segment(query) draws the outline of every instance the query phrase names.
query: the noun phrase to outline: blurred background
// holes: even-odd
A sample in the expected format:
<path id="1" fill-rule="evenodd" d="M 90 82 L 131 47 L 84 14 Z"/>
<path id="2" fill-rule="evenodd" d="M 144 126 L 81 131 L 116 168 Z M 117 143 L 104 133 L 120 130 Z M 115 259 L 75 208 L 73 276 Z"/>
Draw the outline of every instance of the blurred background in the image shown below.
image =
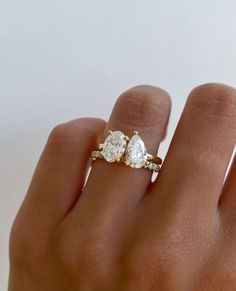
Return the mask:
<path id="1" fill-rule="evenodd" d="M 96 116 L 107 119 L 117 96 L 129 87 L 139 84 L 148 84 L 160 86 L 171 94 L 173 103 L 168 135 L 160 150 L 160 155 L 164 156 L 189 92 L 196 85 L 207 82 L 220 82 L 236 86 L 236 19 L 235 15 L 236 4 L 235 0 L 197 0 L 193 1 L 185 0 L 174 1 L 166 0 L 121 0 L 117 1 L 61 0 L 0 0 L 0 213 L 0 290 L 6 290 L 8 273 L 8 242 L 10 227 L 29 184 L 35 166 L 50 131 L 56 124 L 82 116 Z"/>

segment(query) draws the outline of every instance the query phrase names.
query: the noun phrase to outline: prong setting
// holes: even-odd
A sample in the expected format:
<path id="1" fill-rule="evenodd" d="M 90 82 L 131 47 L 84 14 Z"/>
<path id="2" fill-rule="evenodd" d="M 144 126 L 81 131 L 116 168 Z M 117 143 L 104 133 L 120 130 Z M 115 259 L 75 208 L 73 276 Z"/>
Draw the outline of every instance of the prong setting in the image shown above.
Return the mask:
<path id="1" fill-rule="evenodd" d="M 161 159 L 158 157 L 151 154 L 147 153 L 146 147 L 143 141 L 139 135 L 138 131 L 134 131 L 133 136 L 130 138 L 121 131 L 115 131 L 109 130 L 108 135 L 104 142 L 98 145 L 98 150 L 94 150 L 91 155 L 93 161 L 97 159 L 103 159 L 110 163 L 115 162 L 122 163 L 132 168 L 146 168 L 156 173 L 160 171 Z"/>

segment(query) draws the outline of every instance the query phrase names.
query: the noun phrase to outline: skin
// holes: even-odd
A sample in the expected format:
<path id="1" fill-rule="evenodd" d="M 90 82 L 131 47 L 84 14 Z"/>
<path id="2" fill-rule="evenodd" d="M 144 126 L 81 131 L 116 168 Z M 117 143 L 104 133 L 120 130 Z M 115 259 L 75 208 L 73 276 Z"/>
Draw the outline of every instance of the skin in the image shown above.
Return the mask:
<path id="1" fill-rule="evenodd" d="M 90 118 L 74 120 L 57 126 L 50 135 L 37 167 L 27 194 L 12 227 L 10 242 L 10 268 L 9 291 L 58 291 L 62 290 L 105 291 L 127 290 L 132 291 L 154 291 L 236 290 L 236 158 L 224 184 L 224 180 L 236 140 L 236 90 L 228 86 L 217 84 L 206 84 L 196 88 L 190 93 L 159 176 L 154 183 L 150 182 L 151 172 L 146 169 L 133 169 L 122 164 L 108 163 L 102 160 L 95 161 L 85 187 L 82 191 L 87 172 L 91 162 L 89 157 L 98 142 L 103 142 L 109 130 L 120 130 L 131 137 L 134 130 L 138 130 L 150 153 L 155 153 L 165 135 L 170 111 L 170 97 L 164 90 L 150 86 L 138 86 L 128 90 L 118 98 L 108 122 Z"/>

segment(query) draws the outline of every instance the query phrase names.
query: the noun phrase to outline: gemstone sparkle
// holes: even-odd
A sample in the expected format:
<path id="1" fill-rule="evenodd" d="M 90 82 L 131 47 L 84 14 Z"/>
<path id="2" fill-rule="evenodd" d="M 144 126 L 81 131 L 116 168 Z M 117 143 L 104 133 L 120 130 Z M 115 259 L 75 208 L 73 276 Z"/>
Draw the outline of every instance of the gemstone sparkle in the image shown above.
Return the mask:
<path id="1" fill-rule="evenodd" d="M 133 136 L 130 140 L 126 150 L 125 159 L 126 164 L 134 168 L 140 168 L 144 166 L 147 160 L 147 151 L 144 143 L 140 136 L 137 133 L 133 135 Z"/>
<path id="2" fill-rule="evenodd" d="M 114 131 L 109 134 L 104 143 L 104 148 L 103 146 L 102 154 L 104 158 L 107 162 L 112 162 L 119 161 L 122 157 L 125 151 L 127 142 L 126 139 L 125 135 L 120 131 Z"/>

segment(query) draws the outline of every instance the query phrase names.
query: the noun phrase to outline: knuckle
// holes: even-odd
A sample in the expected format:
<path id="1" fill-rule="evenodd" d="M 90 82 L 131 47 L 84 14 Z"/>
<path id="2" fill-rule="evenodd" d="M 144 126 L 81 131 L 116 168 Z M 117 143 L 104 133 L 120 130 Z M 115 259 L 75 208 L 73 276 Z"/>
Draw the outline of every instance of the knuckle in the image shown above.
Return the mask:
<path id="1" fill-rule="evenodd" d="M 76 126 L 74 125 L 70 122 L 62 124 L 57 125 L 52 131 L 49 136 L 47 143 L 47 149 L 53 153 L 58 154 L 65 153 L 63 152 L 68 152 L 68 149 L 70 149 L 70 152 L 77 152 L 79 147 L 81 146 L 81 134 L 82 136 L 85 131 L 84 126 L 84 124 L 79 121 L 77 125 Z M 89 131 L 85 133 L 89 135 Z"/>
<path id="2" fill-rule="evenodd" d="M 234 88 L 224 85 L 220 84 L 208 83 L 210 84 L 205 84 L 197 87 L 191 92 L 189 96 L 188 101 L 192 106 L 211 116 L 223 118 L 236 118 L 236 91 Z"/>
<path id="3" fill-rule="evenodd" d="M 46 261 L 48 257 L 49 249 L 49 240 L 45 236 L 41 239 L 39 238 L 44 236 L 36 235 L 35 232 L 23 228 L 19 228 L 14 222 L 10 235 L 10 247 L 9 245 L 10 260 L 11 264 L 22 269 L 29 271 L 32 273 L 36 272 L 36 273 L 40 271 Z"/>
<path id="4" fill-rule="evenodd" d="M 145 276 L 149 277 L 149 278 L 157 275 L 161 273 L 163 269 L 166 269 L 167 260 L 162 260 L 166 253 L 165 248 L 161 248 L 162 252 L 156 249 L 153 243 L 150 244 L 145 242 L 138 242 L 131 244 L 128 248 L 127 246 L 125 250 L 120 258 L 120 269 L 131 276 L 128 277 L 133 278 L 138 280 L 140 273 L 143 273 L 145 267 Z"/>
<path id="5" fill-rule="evenodd" d="M 66 147 L 76 147 L 81 144 L 81 136 L 84 140 L 88 140 L 89 142 L 93 141 L 97 139 L 97 135 L 104 130 L 106 122 L 102 120 L 97 118 L 81 118 L 57 125 L 51 132 L 49 136 L 47 144 L 55 149 L 60 149 Z"/>
<path id="6" fill-rule="evenodd" d="M 145 280 L 151 279 L 152 282 L 158 281 L 162 278 L 168 277 L 169 278 L 174 277 L 180 266 L 180 260 L 183 255 L 188 256 L 188 251 L 183 249 L 183 244 L 176 240 L 174 243 L 170 236 L 165 237 L 164 235 L 161 237 L 147 241 L 147 240 L 133 242 L 125 247 L 121 256 L 120 257 L 120 269 L 123 270 L 124 274 L 130 274 L 129 278 L 133 278 L 138 281 L 142 272 L 142 275 L 145 269 Z"/>
<path id="7" fill-rule="evenodd" d="M 63 155 L 68 152 L 73 153 L 75 152 L 79 145 L 79 141 L 76 135 L 76 133 L 71 130 L 70 125 L 64 124 L 60 124 L 55 127 L 50 134 L 46 145 L 46 152 L 53 156 L 58 156 Z"/>
<path id="8" fill-rule="evenodd" d="M 83 281 L 83 278 L 91 278 L 95 282 L 99 282 L 103 281 L 105 282 L 111 271 L 111 266 L 109 262 L 108 251 L 107 253 L 108 248 L 106 243 L 100 240 L 94 240 L 83 238 L 78 241 L 70 240 L 66 240 L 62 239 L 59 244 L 58 249 L 59 255 L 61 259 L 62 263 L 65 268 L 67 272 L 73 276 L 78 276 L 79 273 L 81 277 L 81 281 Z"/>
<path id="9" fill-rule="evenodd" d="M 130 89 L 123 93 L 118 99 L 116 103 L 115 107 L 113 111 L 113 117 L 119 122 L 126 125 L 130 128 L 137 126 L 144 128 L 153 127 L 154 123 L 160 122 L 161 124 L 165 123 L 168 117 L 170 109 L 170 97 L 166 92 L 161 89 L 155 87 L 149 86 L 138 86 Z"/>
<path id="10" fill-rule="evenodd" d="M 131 245 L 125 249 L 120 257 L 120 264 L 121 264 L 120 268 L 124 273 L 125 274 L 129 274 L 129 277 L 135 279 L 139 278 L 140 272 L 141 274 L 143 270 L 143 266 L 147 266 L 148 268 L 147 269 L 149 273 L 148 275 L 153 272 L 152 267 L 156 264 L 152 264 L 151 259 L 153 259 L 153 256 L 151 257 L 148 249 L 144 247 L 141 243 Z M 156 269 L 158 268 L 155 265 Z"/>
<path id="11" fill-rule="evenodd" d="M 211 262 L 211 264 L 209 268 L 210 272 L 207 271 L 200 277 L 196 287 L 199 287 L 195 290 L 236 290 L 235 269 L 235 268 L 231 266 L 230 269 L 232 270 L 228 270 L 228 265 L 226 268 L 224 264 L 219 265 L 216 261 L 213 266 Z"/>
<path id="12" fill-rule="evenodd" d="M 50 134 L 48 140 L 50 144 L 62 144 L 70 142 L 72 140 L 76 140 L 77 137 L 76 132 L 77 131 L 72 130 L 75 128 L 71 127 L 70 123 L 63 123 L 65 124 L 60 124 L 55 127 L 54 128 Z"/>

